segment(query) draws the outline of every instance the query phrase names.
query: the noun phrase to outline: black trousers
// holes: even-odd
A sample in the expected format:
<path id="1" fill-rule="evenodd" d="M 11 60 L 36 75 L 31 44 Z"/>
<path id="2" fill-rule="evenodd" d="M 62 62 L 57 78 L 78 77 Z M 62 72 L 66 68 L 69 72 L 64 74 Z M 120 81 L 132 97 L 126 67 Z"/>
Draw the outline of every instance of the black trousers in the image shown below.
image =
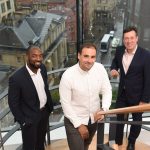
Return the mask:
<path id="1" fill-rule="evenodd" d="M 131 125 L 130 130 L 129 136 L 128 138 L 128 142 L 133 143 L 131 144 L 135 144 L 136 140 L 140 133 L 141 129 L 141 125 Z M 116 144 L 121 145 L 123 144 L 123 138 L 124 124 L 117 124 L 116 127 L 116 136 L 115 140 Z M 121 96 L 119 100 L 117 100 L 116 104 L 116 108 L 121 108 L 130 106 L 134 106 L 132 104 L 131 105 L 129 101 L 128 103 L 128 99 L 126 95 L 125 91 L 123 91 Z M 142 121 L 142 113 L 132 113 L 132 117 L 133 121 Z M 126 121 L 127 118 L 126 118 L 124 114 L 118 114 L 117 116 L 117 120 L 120 121 Z"/>
<path id="2" fill-rule="evenodd" d="M 73 124 L 65 117 L 64 120 L 65 127 L 67 136 L 67 139 L 69 147 L 70 150 L 88 150 L 90 144 L 96 131 L 97 127 L 97 123 L 91 124 L 90 124 L 87 126 L 89 131 L 89 138 L 85 140 L 83 140 L 77 128 L 74 128 Z"/>
<path id="3" fill-rule="evenodd" d="M 41 118 L 39 115 L 40 119 L 38 122 L 35 122 L 28 126 L 25 126 L 21 127 L 22 133 L 23 146 L 23 150 L 45 150 L 44 141 L 45 143 L 45 137 L 47 129 L 48 120 L 49 116 L 49 113 L 46 107 L 40 112 L 41 114 Z"/>

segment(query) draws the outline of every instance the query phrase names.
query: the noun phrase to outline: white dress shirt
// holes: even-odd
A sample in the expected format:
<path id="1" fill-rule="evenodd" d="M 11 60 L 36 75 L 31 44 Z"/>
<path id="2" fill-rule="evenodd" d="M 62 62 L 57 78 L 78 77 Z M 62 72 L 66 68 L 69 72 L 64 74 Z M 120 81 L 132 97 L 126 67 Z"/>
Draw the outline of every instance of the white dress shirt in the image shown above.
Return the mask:
<path id="1" fill-rule="evenodd" d="M 65 71 L 61 79 L 59 87 L 60 98 L 60 102 L 61 102 L 65 117 L 66 117 L 71 121 L 75 128 L 79 127 L 81 124 L 88 125 L 89 118 L 91 117 L 91 122 L 94 123 L 94 118 L 93 114 L 97 111 L 100 110 L 100 93 L 102 96 L 102 107 L 104 110 L 108 110 L 111 104 L 112 94 L 112 90 L 107 73 L 105 69 L 102 64 L 98 63 L 95 62 L 91 69 L 88 71 L 84 71 L 80 68 L 79 64 L 77 64 L 71 67 Z"/>
<path id="2" fill-rule="evenodd" d="M 37 72 L 37 74 L 36 74 L 33 72 L 32 71 L 27 65 L 26 63 L 26 67 L 32 79 L 36 89 L 40 102 L 40 108 L 44 107 L 47 101 L 47 97 L 45 91 L 45 87 L 43 79 L 41 73 L 41 69 L 39 68 Z"/>
<path id="3" fill-rule="evenodd" d="M 137 49 L 137 45 L 135 49 L 133 52 L 129 53 L 128 52 L 125 48 L 125 52 L 123 56 L 122 62 L 125 73 L 126 74 L 132 61 L 132 60 Z"/>

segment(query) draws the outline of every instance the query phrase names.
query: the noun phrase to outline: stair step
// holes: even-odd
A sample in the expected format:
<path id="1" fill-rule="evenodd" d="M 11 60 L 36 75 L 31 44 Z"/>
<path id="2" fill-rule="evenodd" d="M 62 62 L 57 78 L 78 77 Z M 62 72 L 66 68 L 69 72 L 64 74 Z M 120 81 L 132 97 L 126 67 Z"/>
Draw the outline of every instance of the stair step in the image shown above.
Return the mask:
<path id="1" fill-rule="evenodd" d="M 12 144 L 14 145 L 4 145 L 4 150 L 15 150 L 21 145 L 17 144 Z M 0 150 L 1 150 L 1 149 L 0 148 Z"/>
<path id="2" fill-rule="evenodd" d="M 144 130 L 144 131 L 142 130 L 139 137 L 138 138 L 135 146 L 136 148 L 134 149 L 139 150 L 150 150 L 150 145 L 149 140 L 150 134 L 149 132 Z M 69 150 L 67 142 L 67 141 L 66 137 L 65 139 L 53 140 L 52 139 L 51 144 L 47 146 L 45 150 Z M 13 144 L 8 145 L 4 145 L 4 150 L 15 150 L 21 145 L 19 144 Z M 89 150 L 96 150 L 97 140 L 97 134 L 95 134 L 95 135 L 90 146 Z M 127 143 L 127 139 L 125 138 L 124 138 L 124 143 L 121 148 L 121 149 L 118 150 L 126 150 Z M 108 136 L 106 133 L 104 137 L 104 142 L 107 143 L 108 141 Z"/>
<path id="3" fill-rule="evenodd" d="M 56 140 L 52 142 L 49 146 L 47 146 L 46 150 L 69 150 L 67 142 L 67 139 L 62 139 L 60 140 Z M 142 143 L 143 142 L 137 141 L 135 146 L 135 150 L 150 150 L 150 145 Z M 97 144 L 96 140 L 97 136 L 95 135 L 89 148 L 89 150 L 96 150 L 96 144 L 97 146 L 96 142 Z M 120 148 L 119 150 L 126 150 L 127 144 L 127 140 L 128 139 L 124 138 L 124 143 Z M 105 143 L 109 142 L 108 141 L 108 135 L 105 135 L 104 140 Z"/>

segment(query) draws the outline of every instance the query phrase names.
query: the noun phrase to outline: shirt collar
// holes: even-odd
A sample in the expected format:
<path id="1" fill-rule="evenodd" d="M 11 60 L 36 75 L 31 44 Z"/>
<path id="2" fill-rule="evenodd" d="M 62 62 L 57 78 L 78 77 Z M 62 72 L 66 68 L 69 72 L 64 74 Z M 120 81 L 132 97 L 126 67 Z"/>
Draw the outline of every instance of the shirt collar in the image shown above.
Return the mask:
<path id="1" fill-rule="evenodd" d="M 26 62 L 26 67 L 30 75 L 31 76 L 36 75 L 28 66 Z M 37 71 L 38 74 L 41 70 L 40 67 Z"/>
<path id="2" fill-rule="evenodd" d="M 137 49 L 137 44 L 135 48 L 131 53 L 129 53 L 134 55 Z M 127 51 L 127 49 L 125 49 L 125 53 L 128 53 L 129 54 Z"/>

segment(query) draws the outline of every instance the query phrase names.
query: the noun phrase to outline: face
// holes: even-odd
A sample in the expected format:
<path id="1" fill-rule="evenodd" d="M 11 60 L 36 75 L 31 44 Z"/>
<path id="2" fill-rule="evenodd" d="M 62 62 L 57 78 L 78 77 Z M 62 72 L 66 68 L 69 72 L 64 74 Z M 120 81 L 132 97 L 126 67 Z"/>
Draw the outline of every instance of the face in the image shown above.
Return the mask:
<path id="1" fill-rule="evenodd" d="M 89 71 L 92 67 L 94 63 L 96 60 L 96 49 L 93 47 L 89 48 L 83 48 L 81 53 L 82 54 L 78 53 L 79 64 L 81 69 L 85 71 Z"/>
<path id="2" fill-rule="evenodd" d="M 131 32 L 124 33 L 123 41 L 126 48 L 128 52 L 130 52 L 134 51 L 138 41 L 138 36 L 137 36 L 135 31 L 129 31 Z"/>
<path id="3" fill-rule="evenodd" d="M 40 49 L 36 47 L 34 49 L 34 47 L 28 52 L 27 57 L 27 63 L 29 67 L 32 71 L 39 69 L 41 65 L 43 58 L 43 57 L 42 53 Z"/>

